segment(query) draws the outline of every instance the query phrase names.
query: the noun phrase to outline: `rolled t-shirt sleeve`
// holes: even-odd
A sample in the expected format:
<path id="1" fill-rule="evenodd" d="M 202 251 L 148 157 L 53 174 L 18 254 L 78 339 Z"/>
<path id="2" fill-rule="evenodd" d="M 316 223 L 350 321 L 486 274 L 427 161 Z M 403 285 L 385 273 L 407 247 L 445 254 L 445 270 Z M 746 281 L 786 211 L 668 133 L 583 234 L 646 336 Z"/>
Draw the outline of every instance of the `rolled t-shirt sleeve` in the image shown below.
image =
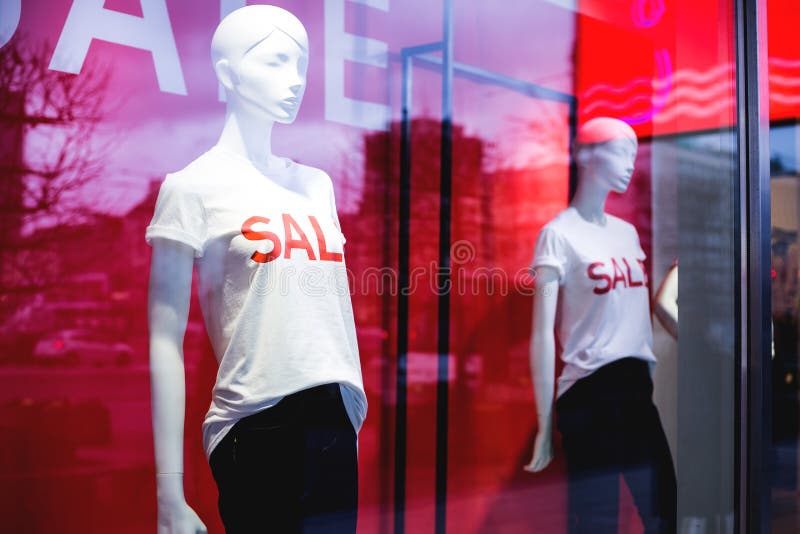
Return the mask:
<path id="1" fill-rule="evenodd" d="M 199 196 L 194 192 L 188 190 L 183 183 L 173 175 L 168 174 L 160 188 L 153 216 L 150 223 L 145 232 L 145 239 L 147 243 L 152 245 L 153 238 L 164 238 L 180 242 L 192 247 L 195 258 L 203 255 L 206 230 L 205 212 Z"/>
<path id="2" fill-rule="evenodd" d="M 568 257 L 565 243 L 558 233 L 550 228 L 546 227 L 541 230 L 537 240 L 534 252 L 534 257 L 531 263 L 530 268 L 531 274 L 535 275 L 536 268 L 544 266 L 552 267 L 558 272 L 559 284 L 563 284 L 568 267 Z"/>

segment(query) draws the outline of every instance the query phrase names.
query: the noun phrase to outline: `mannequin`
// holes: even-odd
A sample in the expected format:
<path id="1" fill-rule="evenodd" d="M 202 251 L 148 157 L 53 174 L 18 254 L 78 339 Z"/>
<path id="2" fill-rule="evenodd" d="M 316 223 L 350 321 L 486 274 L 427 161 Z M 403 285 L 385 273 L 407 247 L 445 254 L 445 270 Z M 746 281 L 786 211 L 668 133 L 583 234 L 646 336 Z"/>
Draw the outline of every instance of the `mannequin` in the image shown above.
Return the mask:
<path id="1" fill-rule="evenodd" d="M 367 413 L 343 251 L 345 238 L 340 229 L 330 177 L 322 171 L 274 155 L 270 149 L 273 123 L 293 123 L 304 94 L 309 47 L 305 28 L 293 14 L 275 6 L 253 5 L 237 9 L 222 20 L 213 37 L 211 54 L 215 72 L 226 94 L 226 120 L 217 144 L 180 171 L 166 175 L 145 239 L 153 246 L 148 305 L 154 440 L 158 496 L 158 533 L 206 533 L 206 527 L 185 501 L 183 490 L 183 439 L 185 391 L 182 343 L 187 321 L 193 266 L 197 268 L 201 308 L 219 366 L 211 401 L 203 426 L 204 447 L 219 491 L 219 510 L 227 532 L 355 532 L 357 493 L 357 434 Z"/>
<path id="2" fill-rule="evenodd" d="M 652 402 L 652 385 L 649 366 L 655 363 L 652 347 L 648 284 L 643 253 L 635 227 L 603 210 L 609 191 L 624 192 L 629 185 L 638 144 L 634 132 L 624 121 L 596 117 L 579 128 L 575 154 L 579 170 L 579 185 L 570 206 L 548 223 L 539 235 L 531 268 L 536 279 L 530 352 L 538 425 L 532 457 L 525 470 L 536 473 L 546 468 L 553 458 L 552 440 L 553 400 L 555 392 L 557 421 L 567 462 L 569 499 L 568 524 L 570 533 L 617 533 L 619 479 L 622 474 L 631 491 L 646 532 L 675 533 L 676 485 L 672 461 L 657 411 Z M 556 330 L 565 366 L 554 388 Z"/>

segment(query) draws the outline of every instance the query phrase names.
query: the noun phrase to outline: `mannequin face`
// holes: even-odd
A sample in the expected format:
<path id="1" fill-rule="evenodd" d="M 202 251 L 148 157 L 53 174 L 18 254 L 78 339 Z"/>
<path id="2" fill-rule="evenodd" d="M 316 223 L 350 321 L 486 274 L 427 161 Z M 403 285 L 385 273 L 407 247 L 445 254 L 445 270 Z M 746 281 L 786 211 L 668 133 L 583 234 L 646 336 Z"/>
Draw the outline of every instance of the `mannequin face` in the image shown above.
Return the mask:
<path id="1" fill-rule="evenodd" d="M 277 29 L 246 53 L 239 63 L 231 77 L 231 85 L 229 89 L 235 96 L 239 106 L 246 111 L 280 123 L 292 123 L 296 117 L 305 91 L 308 62 L 308 52 L 284 32 Z"/>
<path id="2" fill-rule="evenodd" d="M 627 189 L 631 179 L 634 168 L 634 163 L 637 151 L 637 142 L 622 138 L 600 144 L 592 148 L 591 167 L 591 173 L 598 182 L 610 190 L 623 194 Z"/>

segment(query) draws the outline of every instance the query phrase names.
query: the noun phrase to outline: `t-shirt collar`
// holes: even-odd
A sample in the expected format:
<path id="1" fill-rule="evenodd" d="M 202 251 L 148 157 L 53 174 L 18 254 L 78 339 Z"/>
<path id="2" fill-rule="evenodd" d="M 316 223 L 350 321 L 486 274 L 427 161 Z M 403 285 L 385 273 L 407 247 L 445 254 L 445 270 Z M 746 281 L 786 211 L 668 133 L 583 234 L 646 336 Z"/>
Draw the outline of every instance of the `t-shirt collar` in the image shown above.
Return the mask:
<path id="1" fill-rule="evenodd" d="M 264 166 L 256 163 L 245 157 L 219 145 L 215 145 L 210 149 L 238 163 L 255 169 L 261 173 L 268 176 L 284 175 L 290 171 L 295 164 L 290 158 L 275 156 L 281 163 L 281 165 L 269 166 Z"/>
<path id="2" fill-rule="evenodd" d="M 570 205 L 569 208 L 574 214 L 575 217 L 584 223 L 598 228 L 604 228 L 608 227 L 609 217 L 607 213 L 603 213 L 603 221 L 592 221 L 585 218 L 575 206 Z"/>

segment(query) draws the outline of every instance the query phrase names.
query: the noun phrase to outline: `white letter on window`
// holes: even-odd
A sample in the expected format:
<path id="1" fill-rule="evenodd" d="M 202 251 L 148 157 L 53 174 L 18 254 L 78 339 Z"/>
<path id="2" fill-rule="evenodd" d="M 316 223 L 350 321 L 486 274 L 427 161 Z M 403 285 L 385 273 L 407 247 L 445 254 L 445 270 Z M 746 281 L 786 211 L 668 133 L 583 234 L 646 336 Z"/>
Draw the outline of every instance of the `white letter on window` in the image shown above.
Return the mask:
<path id="1" fill-rule="evenodd" d="M 237 9 L 246 6 L 247 0 L 221 0 L 220 5 L 220 22 L 229 14 Z M 224 88 L 220 82 L 218 85 L 218 98 L 221 103 L 226 101 Z M 209 44 L 209 50 L 210 48 L 210 42 Z"/>
<path id="2" fill-rule="evenodd" d="M 20 21 L 21 9 L 21 0 L 2 0 L 0 3 L 0 48 L 7 44 L 16 32 Z"/>
<path id="3" fill-rule="evenodd" d="M 159 86 L 161 91 L 185 95 L 186 89 L 168 13 L 164 0 L 141 0 L 143 18 L 102 8 L 104 0 L 74 0 L 49 66 L 50 69 L 78 74 L 81 70 L 93 38 L 149 51 L 152 55 Z"/>
<path id="4" fill-rule="evenodd" d="M 345 0 L 325 0 L 325 119 L 365 129 L 383 130 L 387 129 L 390 110 L 388 105 L 352 99 L 345 96 L 345 61 L 353 61 L 383 68 L 387 67 L 388 46 L 385 42 L 345 33 Z M 350 0 L 352 1 L 385 11 L 389 10 L 389 0 Z"/>

